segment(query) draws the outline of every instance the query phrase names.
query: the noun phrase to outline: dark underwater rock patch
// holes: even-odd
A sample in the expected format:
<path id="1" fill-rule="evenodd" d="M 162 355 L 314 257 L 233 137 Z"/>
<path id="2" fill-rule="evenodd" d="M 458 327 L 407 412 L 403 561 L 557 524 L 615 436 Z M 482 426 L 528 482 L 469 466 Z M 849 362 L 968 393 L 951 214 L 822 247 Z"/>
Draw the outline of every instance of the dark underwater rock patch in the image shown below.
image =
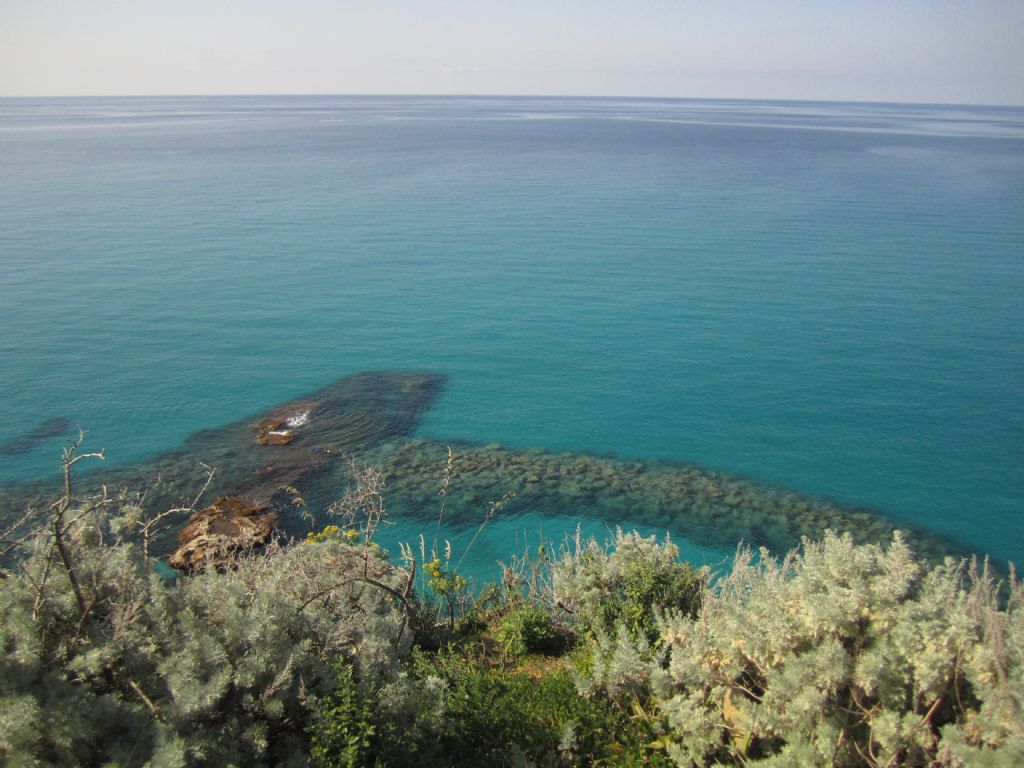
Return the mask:
<path id="1" fill-rule="evenodd" d="M 628 461 L 587 454 L 508 449 L 495 445 L 453 444 L 454 455 L 445 501 L 445 520 L 452 524 L 480 525 L 491 502 L 513 493 L 497 514 L 518 514 L 533 511 L 568 517 L 581 516 L 604 518 L 610 525 L 644 525 L 670 531 L 696 544 L 729 550 L 742 541 L 780 554 L 799 544 L 803 535 L 819 539 L 826 529 L 850 533 L 857 543 L 889 543 L 897 528 L 920 556 L 934 562 L 946 556 L 970 554 L 947 539 L 914 526 L 899 525 L 879 515 L 752 482 L 741 477 L 682 463 Z M 386 496 L 391 507 L 404 515 L 436 520 L 439 504 L 438 491 L 448 459 L 448 445 L 417 437 L 374 459 L 387 480 Z"/>
<path id="2" fill-rule="evenodd" d="M 0 443 L 0 455 L 11 456 L 27 453 L 49 439 L 59 436 L 67 435 L 72 430 L 72 421 L 66 417 L 55 417 L 43 421 L 30 431 L 3 443 Z"/>
<path id="3" fill-rule="evenodd" d="M 78 484 L 83 493 L 105 485 L 146 492 L 146 504 L 154 512 L 191 502 L 207 480 L 203 465 L 216 468 L 206 498 L 259 499 L 259 515 L 275 514 L 272 522 L 286 535 L 303 535 L 311 525 L 325 525 L 325 510 L 351 483 L 347 456 L 365 457 L 385 474 L 387 507 L 397 516 L 436 520 L 449 447 L 443 442 L 409 436 L 441 392 L 446 378 L 434 373 L 380 371 L 350 375 L 322 389 L 274 407 L 256 417 L 192 434 L 181 447 L 128 468 L 88 473 Z M 699 545 L 730 549 L 741 541 L 782 553 L 798 544 L 802 535 L 819 538 L 826 529 L 850 533 L 857 542 L 888 542 L 898 527 L 920 555 L 930 560 L 970 554 L 947 539 L 912 526 L 898 525 L 882 516 L 754 483 L 744 478 L 681 463 L 624 461 L 612 457 L 573 453 L 551 453 L 539 448 L 507 449 L 497 445 L 457 444 L 445 501 L 447 523 L 479 526 L 494 500 L 505 499 L 498 514 L 537 512 L 551 516 L 602 518 L 612 525 L 642 525 L 672 531 Z M 59 492 L 53 485 L 0 488 L 0 522 L 21 511 L 33 500 L 41 510 Z M 168 554 L 185 545 L 170 531 L 153 545 L 153 552 Z M 237 518 L 216 517 L 200 517 L 216 529 Z M 208 560 L 196 553 L 193 564 L 182 554 L 184 568 Z M 262 527 L 245 532 L 246 538 L 262 531 Z"/>
<path id="4" fill-rule="evenodd" d="M 217 428 L 200 430 L 189 436 L 181 447 L 129 466 L 110 469 L 94 466 L 77 477 L 78 496 L 98 492 L 104 485 L 112 492 L 119 488 L 146 493 L 146 507 L 156 511 L 190 504 L 208 479 L 204 465 L 215 470 L 205 498 L 232 497 L 267 500 L 282 518 L 294 512 L 296 504 L 293 489 L 306 489 L 329 467 L 342 462 L 345 456 L 366 453 L 385 443 L 406 437 L 441 394 L 446 378 L 431 372 L 375 371 L 349 375 L 317 391 L 272 408 L 262 414 Z M 0 529 L 4 521 L 18 518 L 29 505 L 42 510 L 61 492 L 54 483 L 12 483 L 0 489 Z M 267 431 L 289 431 L 289 439 L 273 445 L 258 445 L 260 425 L 271 421 L 280 425 Z M 179 546 L 171 530 L 154 544 L 153 552 L 168 554 Z M 60 456 L 54 455 L 55 471 Z"/>

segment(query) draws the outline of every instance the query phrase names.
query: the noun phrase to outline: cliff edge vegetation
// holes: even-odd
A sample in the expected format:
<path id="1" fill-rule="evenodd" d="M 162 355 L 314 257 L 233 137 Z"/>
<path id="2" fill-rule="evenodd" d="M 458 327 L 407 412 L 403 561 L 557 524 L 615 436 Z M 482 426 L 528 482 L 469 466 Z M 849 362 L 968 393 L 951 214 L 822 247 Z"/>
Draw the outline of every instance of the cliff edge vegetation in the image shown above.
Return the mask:
<path id="1" fill-rule="evenodd" d="M 673 543 L 618 530 L 607 543 L 577 538 L 537 547 L 502 565 L 500 582 L 473 590 L 459 572 L 460 554 L 425 537 L 390 555 L 375 544 L 375 533 L 387 522 L 386 489 L 374 467 L 353 463 L 353 483 L 331 508 L 334 522 L 298 538 L 252 537 L 173 576 L 149 548 L 169 520 L 200 511 L 200 497 L 175 510 L 151 509 L 143 494 L 78 494 L 73 479 L 79 461 L 89 458 L 74 442 L 64 453 L 64 493 L 0 531 L 0 761 L 11 766 L 468 766 L 655 765 L 1010 766 L 1024 763 L 1024 610 L 1016 576 L 998 582 L 983 563 L 951 559 L 933 566 L 917 559 L 897 532 L 889 544 L 859 544 L 847 533 L 828 532 L 779 558 L 742 548 L 718 573 L 681 563 Z"/>

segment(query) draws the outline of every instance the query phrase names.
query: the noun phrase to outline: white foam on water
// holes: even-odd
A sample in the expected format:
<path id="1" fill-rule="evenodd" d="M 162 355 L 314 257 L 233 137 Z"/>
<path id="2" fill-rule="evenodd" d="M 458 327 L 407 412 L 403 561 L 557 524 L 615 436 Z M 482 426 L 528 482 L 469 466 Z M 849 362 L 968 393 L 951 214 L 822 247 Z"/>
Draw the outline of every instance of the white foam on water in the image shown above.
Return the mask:
<path id="1" fill-rule="evenodd" d="M 294 428 L 302 426 L 308 423 L 310 415 L 309 409 L 298 413 L 286 419 L 285 424 L 290 428 Z"/>

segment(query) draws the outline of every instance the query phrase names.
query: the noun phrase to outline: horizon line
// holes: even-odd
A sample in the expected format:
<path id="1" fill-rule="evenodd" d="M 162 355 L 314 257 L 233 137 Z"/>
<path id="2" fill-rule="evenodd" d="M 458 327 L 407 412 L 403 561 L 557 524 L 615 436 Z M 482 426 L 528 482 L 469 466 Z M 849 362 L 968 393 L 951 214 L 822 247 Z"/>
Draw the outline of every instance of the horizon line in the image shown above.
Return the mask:
<path id="1" fill-rule="evenodd" d="M 674 96 L 599 94 L 541 94 L 519 93 L 456 93 L 428 92 L 421 93 L 349 92 L 302 92 L 294 93 L 272 92 L 226 93 L 130 93 L 23 95 L 0 95 L 0 100 L 85 99 L 207 98 L 301 98 L 322 97 L 345 98 L 436 98 L 477 99 L 490 98 L 568 100 L 596 99 L 603 100 L 722 102 L 743 102 L 805 104 L 845 104 L 935 107 L 980 107 L 1002 109 L 1024 109 L 1024 102 L 1019 103 L 903 101 L 894 101 L 862 99 L 817 98 L 744 97 L 738 96 Z"/>

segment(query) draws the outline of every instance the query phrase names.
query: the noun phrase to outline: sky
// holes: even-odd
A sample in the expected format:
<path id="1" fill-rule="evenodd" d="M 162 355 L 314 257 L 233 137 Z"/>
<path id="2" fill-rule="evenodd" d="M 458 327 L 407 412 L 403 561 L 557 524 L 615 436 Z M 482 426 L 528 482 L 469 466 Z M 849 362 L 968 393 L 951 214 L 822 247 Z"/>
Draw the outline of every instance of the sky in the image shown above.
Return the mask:
<path id="1" fill-rule="evenodd" d="M 475 94 L 584 95 L 835 100 L 1024 105 L 1024 0 L 701 0 L 362 0 L 175 0 L 0 0 L 0 96 L 219 94 Z"/>

